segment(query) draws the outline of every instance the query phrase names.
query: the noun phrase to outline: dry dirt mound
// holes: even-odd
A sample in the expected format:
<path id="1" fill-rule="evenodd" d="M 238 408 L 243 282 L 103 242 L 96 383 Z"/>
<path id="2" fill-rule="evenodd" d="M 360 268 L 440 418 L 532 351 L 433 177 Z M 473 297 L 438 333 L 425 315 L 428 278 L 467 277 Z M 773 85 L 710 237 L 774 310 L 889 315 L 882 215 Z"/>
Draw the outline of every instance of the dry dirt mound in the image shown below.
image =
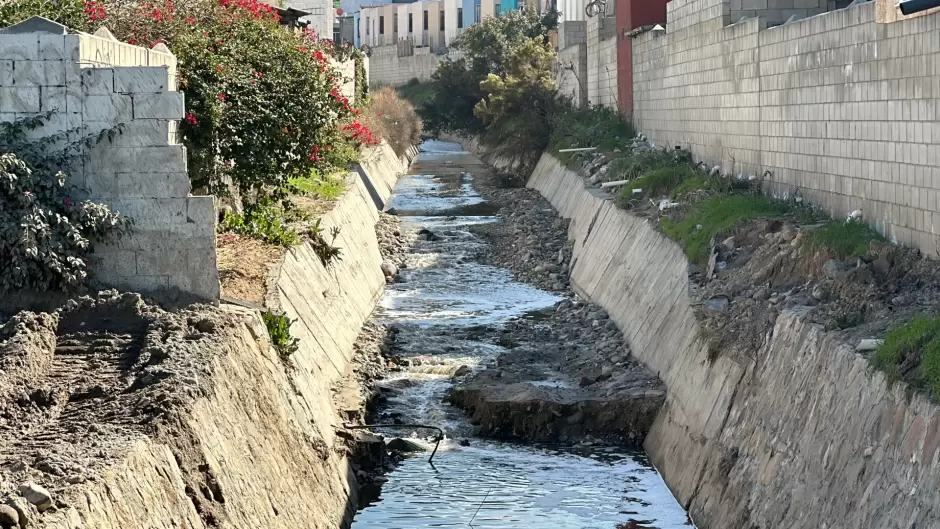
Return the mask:
<path id="1" fill-rule="evenodd" d="M 746 223 L 721 236 L 722 242 L 716 246 L 716 260 L 720 265 L 711 278 L 696 267 L 690 267 L 690 277 L 704 334 L 714 354 L 751 355 L 762 345 L 782 310 L 800 307 L 810 320 L 842 335 L 842 339 L 855 346 L 860 339 L 879 336 L 892 326 L 906 321 L 916 312 L 933 311 L 940 305 L 940 269 L 916 250 L 872 241 L 867 252 L 842 259 L 827 247 L 814 247 L 807 240 L 820 225 L 801 226 L 795 223 L 776 220 L 759 220 Z"/>
<path id="2" fill-rule="evenodd" d="M 82 298 L 51 314 L 18 313 L 0 329 L 0 492 L 19 512 L 21 520 L 67 507 L 80 499 L 80 484 L 101 478 L 136 439 L 156 433 L 158 425 L 186 407 L 187 403 L 206 392 L 208 358 L 212 355 L 217 330 L 223 325 L 223 317 L 212 308 L 198 308 L 170 313 L 146 305 L 138 295 L 105 291 L 96 298 Z"/>

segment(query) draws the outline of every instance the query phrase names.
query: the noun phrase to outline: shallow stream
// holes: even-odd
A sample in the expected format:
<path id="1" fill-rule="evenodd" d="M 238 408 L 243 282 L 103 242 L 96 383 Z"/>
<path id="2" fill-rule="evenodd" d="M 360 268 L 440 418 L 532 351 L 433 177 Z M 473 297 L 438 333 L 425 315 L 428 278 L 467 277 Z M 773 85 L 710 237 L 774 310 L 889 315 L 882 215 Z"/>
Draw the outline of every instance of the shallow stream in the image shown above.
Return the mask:
<path id="1" fill-rule="evenodd" d="M 403 231 L 429 230 L 434 236 L 421 236 L 411 249 L 401 282 L 390 285 L 374 317 L 377 322 L 397 326 L 396 352 L 410 362 L 383 382 L 393 393 L 379 413 L 384 421 L 438 425 L 447 433 L 431 466 L 425 453 L 407 459 L 388 475 L 377 500 L 362 507 L 351 526 L 355 529 L 387 528 L 402 529 L 459 527 L 533 529 L 614 529 L 618 525 L 667 529 L 692 527 L 685 513 L 643 455 L 618 448 L 591 444 L 568 449 L 497 442 L 472 437 L 473 429 L 461 411 L 441 402 L 458 368 L 482 369 L 503 350 L 481 336 L 515 318 L 531 318 L 538 325 L 537 312 L 549 309 L 561 298 L 515 281 L 508 270 L 480 264 L 476 258 L 486 250 L 486 243 L 468 230 L 472 224 L 499 221 L 494 206 L 485 202 L 473 188 L 471 174 L 477 162 L 454 143 L 425 141 L 411 174 L 400 180 L 390 204 L 401 216 Z M 406 437 L 430 447 L 427 431 L 388 430 L 384 435 Z"/>

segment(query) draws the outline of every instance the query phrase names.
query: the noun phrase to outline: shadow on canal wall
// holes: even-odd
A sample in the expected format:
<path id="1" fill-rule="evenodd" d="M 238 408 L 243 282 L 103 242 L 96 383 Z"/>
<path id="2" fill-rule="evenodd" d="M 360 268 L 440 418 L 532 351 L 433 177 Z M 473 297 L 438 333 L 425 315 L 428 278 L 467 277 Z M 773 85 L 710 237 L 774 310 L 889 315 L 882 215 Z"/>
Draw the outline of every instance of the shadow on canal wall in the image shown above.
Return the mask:
<path id="1" fill-rule="evenodd" d="M 681 249 L 644 220 L 616 207 L 608 194 L 585 186 L 583 179 L 547 154 L 542 157 L 527 184 L 547 198 L 563 217 L 570 219 L 569 237 L 574 243 L 571 283 L 575 291 L 605 308 L 623 331 L 635 356 L 664 381 L 668 389 L 667 401 L 643 445 L 673 492 L 699 526 L 706 529 L 830 527 L 866 529 L 932 527 L 940 517 L 940 503 L 935 492 L 940 486 L 940 409 L 921 396 L 908 396 L 902 384 L 891 386 L 863 358 L 815 325 L 803 320 L 797 310 L 783 311 L 765 344 L 746 362 L 722 355 L 710 360 L 688 297 L 687 261 Z M 466 141 L 464 147 L 480 152 Z"/>
<path id="2" fill-rule="evenodd" d="M 323 231 L 340 228 L 337 244 L 343 251 L 341 260 L 325 268 L 307 244 L 292 248 L 270 276 L 268 309 L 283 309 L 294 322 L 290 332 L 299 339 L 299 349 L 286 360 L 269 344 L 268 332 L 257 310 L 225 304 L 214 318 L 195 324 L 200 332 L 214 332 L 212 346 L 187 360 L 196 366 L 199 380 L 178 378 L 175 390 L 183 404 L 154 433 L 127 438 L 122 432 L 95 430 L 97 436 L 116 447 L 105 471 L 79 480 L 53 479 L 30 469 L 31 460 L 21 462 L 26 470 L 13 479 L 42 481 L 58 505 L 40 514 L 20 497 L 6 499 L 29 520 L 29 526 L 56 529 L 121 529 L 140 526 L 154 529 L 219 527 L 289 529 L 333 529 L 349 526 L 357 508 L 357 483 L 347 455 L 347 443 L 336 432 L 346 419 L 334 405 L 333 391 L 353 368 L 354 341 L 382 294 L 385 283 L 374 225 L 379 215 L 369 189 L 386 201 L 398 175 L 410 162 L 380 152 L 360 178 L 322 219 Z M 147 343 L 157 352 L 173 345 L 163 343 L 169 331 L 147 335 Z M 169 372 L 155 371 L 160 378 L 176 376 Z M 198 385 L 198 392 L 190 401 L 191 387 Z M 102 449 L 94 457 L 104 457 Z"/>

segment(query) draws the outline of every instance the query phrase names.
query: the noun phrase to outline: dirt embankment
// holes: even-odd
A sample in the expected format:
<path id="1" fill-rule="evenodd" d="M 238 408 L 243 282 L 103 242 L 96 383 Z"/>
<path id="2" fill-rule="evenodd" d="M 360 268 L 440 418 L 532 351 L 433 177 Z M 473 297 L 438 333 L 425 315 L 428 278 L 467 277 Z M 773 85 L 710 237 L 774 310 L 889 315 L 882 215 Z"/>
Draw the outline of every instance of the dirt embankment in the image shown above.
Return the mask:
<path id="1" fill-rule="evenodd" d="M 212 392 L 211 359 L 221 353 L 221 335 L 234 324 L 233 317 L 206 306 L 170 313 L 144 304 L 138 295 L 105 291 L 96 298 L 80 298 L 52 314 L 24 312 L 14 315 L 0 330 L 0 477 L 0 490 L 6 505 L 0 518 L 2 526 L 43 527 L 46 519 L 87 503 L 83 495 L 85 485 L 103 482 L 142 437 L 161 438 L 167 425 L 179 422 L 194 401 Z M 210 487 L 202 472 L 186 485 L 196 491 Z M 208 505 L 198 513 L 207 521 L 214 516 Z M 169 440 L 178 450 L 175 437 Z M 187 458 L 179 449 L 180 461 Z"/>
<path id="2" fill-rule="evenodd" d="M 474 185 L 487 200 L 500 206 L 502 222 L 477 226 L 473 229 L 491 243 L 491 251 L 482 257 L 485 262 L 512 270 L 520 280 L 565 297 L 550 310 L 511 322 L 502 329 L 483 328 L 474 339 L 487 338 L 509 350 L 498 357 L 495 365 L 462 381 L 451 392 L 451 401 L 469 411 L 481 434 L 493 436 L 552 442 L 582 442 L 590 437 L 633 444 L 642 442 L 665 398 L 665 391 L 659 380 L 630 357 L 630 350 L 617 326 L 600 307 L 576 298 L 569 288 L 568 274 L 571 263 L 571 248 L 567 241 L 567 224 L 537 192 L 525 189 L 502 189 L 486 174 L 475 175 Z"/>

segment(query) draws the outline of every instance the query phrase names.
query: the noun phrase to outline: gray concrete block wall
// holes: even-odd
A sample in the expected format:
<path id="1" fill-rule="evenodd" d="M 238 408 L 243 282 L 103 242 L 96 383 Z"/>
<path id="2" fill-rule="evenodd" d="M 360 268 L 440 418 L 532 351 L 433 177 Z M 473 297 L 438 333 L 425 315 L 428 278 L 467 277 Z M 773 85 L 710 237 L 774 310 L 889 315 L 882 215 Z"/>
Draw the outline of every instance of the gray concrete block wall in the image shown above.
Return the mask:
<path id="1" fill-rule="evenodd" d="M 581 43 L 559 50 L 558 57 L 555 67 L 555 79 L 560 93 L 571 98 L 572 102 L 581 107 L 587 106 L 587 43 Z"/>
<path id="2" fill-rule="evenodd" d="M 615 24 L 613 16 L 602 17 L 598 16 L 587 19 L 587 58 L 586 63 L 588 75 L 587 84 L 587 97 L 590 104 L 617 108 L 618 91 L 617 86 L 617 56 L 616 37 L 604 39 L 600 38 Z"/>
<path id="3" fill-rule="evenodd" d="M 667 35 L 643 34 L 634 40 L 635 124 L 656 143 L 689 146 L 700 159 L 724 165 L 725 170 L 759 175 L 768 170 L 767 188 L 781 198 L 797 191 L 838 218 L 860 207 L 867 221 L 893 241 L 914 246 L 935 257 L 940 249 L 940 124 L 940 13 L 886 24 L 875 23 L 875 2 L 871 2 L 768 29 L 756 18 L 724 28 L 721 15 L 675 31 L 670 24 Z"/>
<path id="4" fill-rule="evenodd" d="M 764 17 L 768 25 L 778 25 L 787 21 L 793 15 L 804 18 L 829 11 L 829 0 L 730 0 L 730 22 L 737 22 L 743 17 Z"/>
<path id="5" fill-rule="evenodd" d="M 751 171 L 759 167 L 760 155 L 759 121 L 760 117 L 759 68 L 757 48 L 761 20 L 755 19 L 723 28 L 725 18 L 719 12 L 713 19 L 664 35 L 650 32 L 640 35 L 634 42 L 634 124 L 656 144 L 689 148 L 705 159 L 730 160 L 729 169 Z"/>
<path id="6" fill-rule="evenodd" d="M 133 233 L 113 245 L 96 247 L 92 268 L 96 285 L 142 292 L 171 300 L 218 300 L 220 293 L 215 244 L 215 210 L 212 196 L 191 197 L 185 148 L 177 143 L 177 122 L 184 117 L 183 94 L 176 91 L 176 59 L 162 44 L 150 50 L 99 36 L 34 33 L 0 34 L 0 70 L 12 75 L 0 75 L 0 119 L 8 121 L 51 110 L 55 112 L 49 123 L 31 132 L 35 137 L 64 133 L 69 143 L 120 126 L 121 133 L 84 149 L 69 173 L 70 182 L 80 188 L 85 197 L 103 203 L 135 220 Z"/>
<path id="7" fill-rule="evenodd" d="M 558 24 L 558 49 L 562 50 L 568 47 L 587 42 L 587 22 L 583 20 L 575 21 L 564 21 Z"/>
<path id="8" fill-rule="evenodd" d="M 400 57 L 398 51 L 398 45 L 392 46 L 380 46 L 373 49 L 368 64 L 369 87 L 388 86 L 399 86 L 405 84 L 412 78 L 416 78 L 420 81 L 428 81 L 443 57 L 428 53 L 427 49 L 416 48 L 414 55 Z"/>

